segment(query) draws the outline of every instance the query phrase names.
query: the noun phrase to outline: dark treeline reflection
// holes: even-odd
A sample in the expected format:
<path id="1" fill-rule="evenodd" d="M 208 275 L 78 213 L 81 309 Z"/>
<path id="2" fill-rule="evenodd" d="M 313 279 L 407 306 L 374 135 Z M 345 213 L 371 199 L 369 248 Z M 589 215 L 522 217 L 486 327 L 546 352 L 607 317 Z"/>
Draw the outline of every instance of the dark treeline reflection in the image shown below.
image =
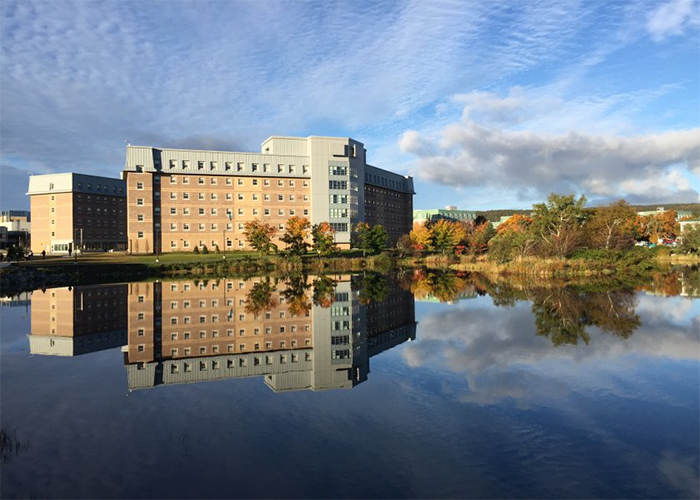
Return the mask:
<path id="1" fill-rule="evenodd" d="M 535 321 L 537 335 L 546 337 L 556 346 L 583 343 L 588 344 L 590 340 L 589 327 L 596 327 L 602 331 L 623 338 L 629 338 L 640 325 L 640 317 L 635 313 L 637 292 L 642 291 L 665 296 L 698 296 L 698 269 L 689 269 L 653 274 L 646 280 L 638 282 L 623 282 L 614 279 L 576 282 L 559 282 L 555 280 L 540 280 L 511 278 L 494 280 L 477 273 L 459 273 L 448 271 L 418 269 L 407 273 L 401 277 L 402 286 L 411 290 L 416 299 L 450 302 L 482 295 L 490 296 L 495 306 L 510 307 L 521 301 L 530 302 Z"/>

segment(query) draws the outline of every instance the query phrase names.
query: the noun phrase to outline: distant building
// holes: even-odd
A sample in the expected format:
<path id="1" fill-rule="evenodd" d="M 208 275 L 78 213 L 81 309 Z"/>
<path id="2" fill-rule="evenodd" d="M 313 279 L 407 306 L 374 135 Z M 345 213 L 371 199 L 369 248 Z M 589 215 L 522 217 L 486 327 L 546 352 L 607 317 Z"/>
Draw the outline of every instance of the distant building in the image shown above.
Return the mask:
<path id="1" fill-rule="evenodd" d="M 30 197 L 32 219 L 32 234 L 31 249 L 36 255 L 44 250 L 48 253 L 67 253 L 80 248 L 86 250 L 126 250 L 126 193 L 125 182 L 119 179 L 73 173 L 38 175 L 29 177 L 29 189 L 27 193 Z"/>
<path id="2" fill-rule="evenodd" d="M 660 215 L 668 211 L 663 207 L 658 207 L 654 210 L 648 211 L 643 211 L 637 212 L 637 215 L 645 217 Z M 683 210 L 676 210 L 676 220 L 680 220 L 683 218 L 688 217 L 693 215 L 693 211 Z"/>
<path id="3" fill-rule="evenodd" d="M 4 211 L 0 211 L 0 223 L 10 222 L 15 221 L 19 221 L 27 223 L 31 222 L 31 212 L 23 210 L 8 210 Z"/>
<path id="4" fill-rule="evenodd" d="M 684 220 L 679 222 L 680 227 L 680 231 L 681 235 L 685 230 L 695 227 L 700 226 L 700 218 L 696 218 L 694 219 Z"/>
<path id="5" fill-rule="evenodd" d="M 0 211 L 0 248 L 7 248 L 13 246 L 18 246 L 27 247 L 30 239 L 31 223 L 31 216 L 29 211 L 15 210 Z"/>
<path id="6" fill-rule="evenodd" d="M 501 216 L 499 220 L 500 221 L 493 222 L 492 225 L 494 228 L 495 229 L 496 228 L 514 216 L 510 215 L 508 216 Z"/>
<path id="7" fill-rule="evenodd" d="M 476 212 L 460 210 L 455 206 L 450 205 L 443 209 L 435 209 L 413 210 L 413 223 L 425 224 L 427 222 L 434 222 L 441 219 L 460 221 L 467 221 L 476 219 Z"/>

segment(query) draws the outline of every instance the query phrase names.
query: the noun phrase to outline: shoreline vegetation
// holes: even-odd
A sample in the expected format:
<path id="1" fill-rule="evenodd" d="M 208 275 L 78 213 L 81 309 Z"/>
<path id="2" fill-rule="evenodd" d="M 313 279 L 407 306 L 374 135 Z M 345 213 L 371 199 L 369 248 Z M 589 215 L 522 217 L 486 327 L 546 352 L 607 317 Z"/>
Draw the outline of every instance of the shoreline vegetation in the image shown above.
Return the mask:
<path id="1" fill-rule="evenodd" d="M 385 273 L 418 270 L 478 273 L 493 279 L 516 279 L 520 281 L 559 280 L 569 283 L 576 282 L 583 278 L 609 280 L 636 280 L 677 267 L 696 267 L 700 265 L 700 254 L 679 254 L 665 248 L 653 249 L 635 248 L 629 250 L 600 252 L 593 255 L 583 254 L 565 258 L 524 257 L 505 262 L 498 262 L 482 256 L 434 254 L 407 256 L 395 251 L 363 256 L 361 252 L 349 251 L 339 255 L 323 256 L 261 256 L 248 253 L 228 254 L 225 260 L 222 255 L 200 256 L 189 254 L 170 254 L 159 258 L 157 263 L 154 256 L 132 256 L 124 254 L 110 254 L 83 255 L 76 260 L 67 258 L 36 259 L 0 268 L 0 296 L 11 296 L 36 289 L 65 286 L 159 279 L 245 277 L 260 276 L 283 276 L 291 273 L 328 274 L 371 272 Z"/>
<path id="2" fill-rule="evenodd" d="M 157 255 L 131 255 L 124 253 L 91 253 L 70 257 L 36 257 L 0 268 L 0 295 L 7 296 L 38 288 L 150 279 L 243 277 L 257 275 L 280 276 L 291 273 L 327 274 L 372 271 L 387 273 L 392 270 L 431 269 L 478 273 L 489 276 L 521 276 L 566 279 L 589 277 L 609 278 L 622 276 L 643 278 L 654 272 L 670 269 L 674 266 L 697 266 L 700 262 L 700 224 L 686 229 L 680 239 L 680 225 L 674 210 L 641 217 L 623 200 L 602 207 L 586 208 L 584 196 L 551 194 L 546 202 L 534 205 L 530 216 L 515 214 L 496 228 L 484 218 L 466 221 L 437 220 L 415 225 L 410 233 L 401 237 L 393 248 L 387 248 L 388 234 L 383 226 L 360 223 L 353 228 L 353 250 L 340 250 L 336 247 L 334 231 L 330 224 L 323 222 L 312 226 L 306 218 L 295 216 L 288 219 L 285 232 L 278 240 L 286 245 L 280 250 L 274 242 L 278 230 L 266 222 L 257 220 L 246 223 L 244 235 L 255 252 L 221 252 L 218 247 L 211 251 L 205 245 L 189 253 L 168 253 Z M 16 261 L 20 254 L 15 251 L 12 256 Z"/>

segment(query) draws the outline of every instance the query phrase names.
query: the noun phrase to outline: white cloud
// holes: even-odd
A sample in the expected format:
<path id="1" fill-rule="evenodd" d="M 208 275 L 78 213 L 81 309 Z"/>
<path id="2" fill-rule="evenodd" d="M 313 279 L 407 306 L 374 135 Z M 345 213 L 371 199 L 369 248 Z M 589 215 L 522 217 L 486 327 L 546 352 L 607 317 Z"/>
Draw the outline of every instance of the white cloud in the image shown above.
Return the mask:
<path id="1" fill-rule="evenodd" d="M 625 136 L 603 133 L 585 133 L 569 130 L 563 133 L 539 131 L 540 124 L 559 114 L 584 115 L 587 122 L 593 122 L 627 95 L 602 99 L 606 103 L 601 109 L 600 100 L 578 101 L 573 112 L 562 111 L 569 104 L 543 91 L 514 88 L 503 99 L 492 93 L 476 92 L 456 97 L 456 101 L 464 104 L 463 119 L 447 125 L 430 135 L 414 130 L 406 132 L 399 141 L 400 148 L 417 156 L 416 173 L 423 179 L 445 185 L 464 187 L 487 185 L 506 189 L 516 185 L 522 189 L 533 188 L 542 195 L 555 191 L 576 191 L 599 197 L 626 196 L 632 201 L 647 201 L 675 199 L 679 201 L 698 202 L 700 198 L 681 169 L 690 169 L 700 176 L 700 128 Z M 640 94 L 638 98 L 644 100 L 647 96 Z"/>
<path id="2" fill-rule="evenodd" d="M 661 5 L 655 9 L 649 14 L 646 27 L 653 40 L 657 41 L 661 41 L 670 36 L 681 34 L 688 23 L 692 23 L 697 25 L 700 12 L 697 0 L 671 0 Z"/>

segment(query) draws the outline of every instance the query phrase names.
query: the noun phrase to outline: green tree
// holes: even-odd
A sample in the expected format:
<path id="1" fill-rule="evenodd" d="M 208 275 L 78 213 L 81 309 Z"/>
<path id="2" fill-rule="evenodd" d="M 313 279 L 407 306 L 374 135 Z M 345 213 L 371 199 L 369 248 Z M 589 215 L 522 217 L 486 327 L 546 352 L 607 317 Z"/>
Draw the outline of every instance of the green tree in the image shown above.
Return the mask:
<path id="1" fill-rule="evenodd" d="M 336 251 L 336 245 L 334 239 L 335 232 L 328 222 L 322 222 L 313 226 L 311 231 L 313 243 L 313 249 L 321 255 L 328 255 Z"/>
<path id="2" fill-rule="evenodd" d="M 682 239 L 681 248 L 683 251 L 691 253 L 700 253 L 700 224 L 696 224 L 691 226 L 690 225 L 685 228 L 681 236 Z"/>
<path id="3" fill-rule="evenodd" d="M 447 251 L 454 251 L 454 248 L 462 242 L 466 237 L 466 227 L 460 222 L 441 219 L 430 227 L 431 239 L 431 247 L 443 253 Z"/>
<path id="4" fill-rule="evenodd" d="M 606 206 L 595 208 L 585 225 L 585 231 L 588 240 L 593 247 L 602 248 L 613 250 L 628 248 L 634 245 L 634 241 L 635 231 L 634 227 L 636 216 L 636 211 L 623 200 L 619 200 Z"/>
<path id="5" fill-rule="evenodd" d="M 251 247 L 260 253 L 260 255 L 269 254 L 278 248 L 272 242 L 272 240 L 277 233 L 277 228 L 271 224 L 260 220 L 253 220 L 245 223 L 243 233 Z"/>
<path id="6" fill-rule="evenodd" d="M 503 262 L 510 260 L 517 257 L 523 257 L 529 254 L 533 251 L 536 241 L 536 237 L 532 229 L 532 218 L 517 214 L 511 217 L 506 221 L 498 226 L 495 236 L 489 241 L 488 246 L 489 257 L 495 260 Z"/>
<path id="7" fill-rule="evenodd" d="M 309 236 L 310 222 L 306 218 L 298 216 L 294 216 L 287 219 L 285 234 L 279 239 L 286 244 L 285 253 L 289 255 L 296 255 L 300 256 L 306 254 L 308 251 L 308 245 L 307 241 Z"/>
<path id="8" fill-rule="evenodd" d="M 388 235 L 385 229 L 382 225 L 376 225 L 372 227 L 362 221 L 355 226 L 355 247 L 360 249 L 363 251 L 363 255 L 370 254 L 375 254 L 380 252 L 385 249 L 388 239 Z"/>
<path id="9" fill-rule="evenodd" d="M 533 205 L 533 227 L 546 252 L 561 257 L 569 256 L 581 243 L 581 226 L 586 218 L 585 208 L 586 199 L 583 195 L 576 201 L 574 194 L 566 196 L 553 193 L 548 196 L 547 202 Z"/>

